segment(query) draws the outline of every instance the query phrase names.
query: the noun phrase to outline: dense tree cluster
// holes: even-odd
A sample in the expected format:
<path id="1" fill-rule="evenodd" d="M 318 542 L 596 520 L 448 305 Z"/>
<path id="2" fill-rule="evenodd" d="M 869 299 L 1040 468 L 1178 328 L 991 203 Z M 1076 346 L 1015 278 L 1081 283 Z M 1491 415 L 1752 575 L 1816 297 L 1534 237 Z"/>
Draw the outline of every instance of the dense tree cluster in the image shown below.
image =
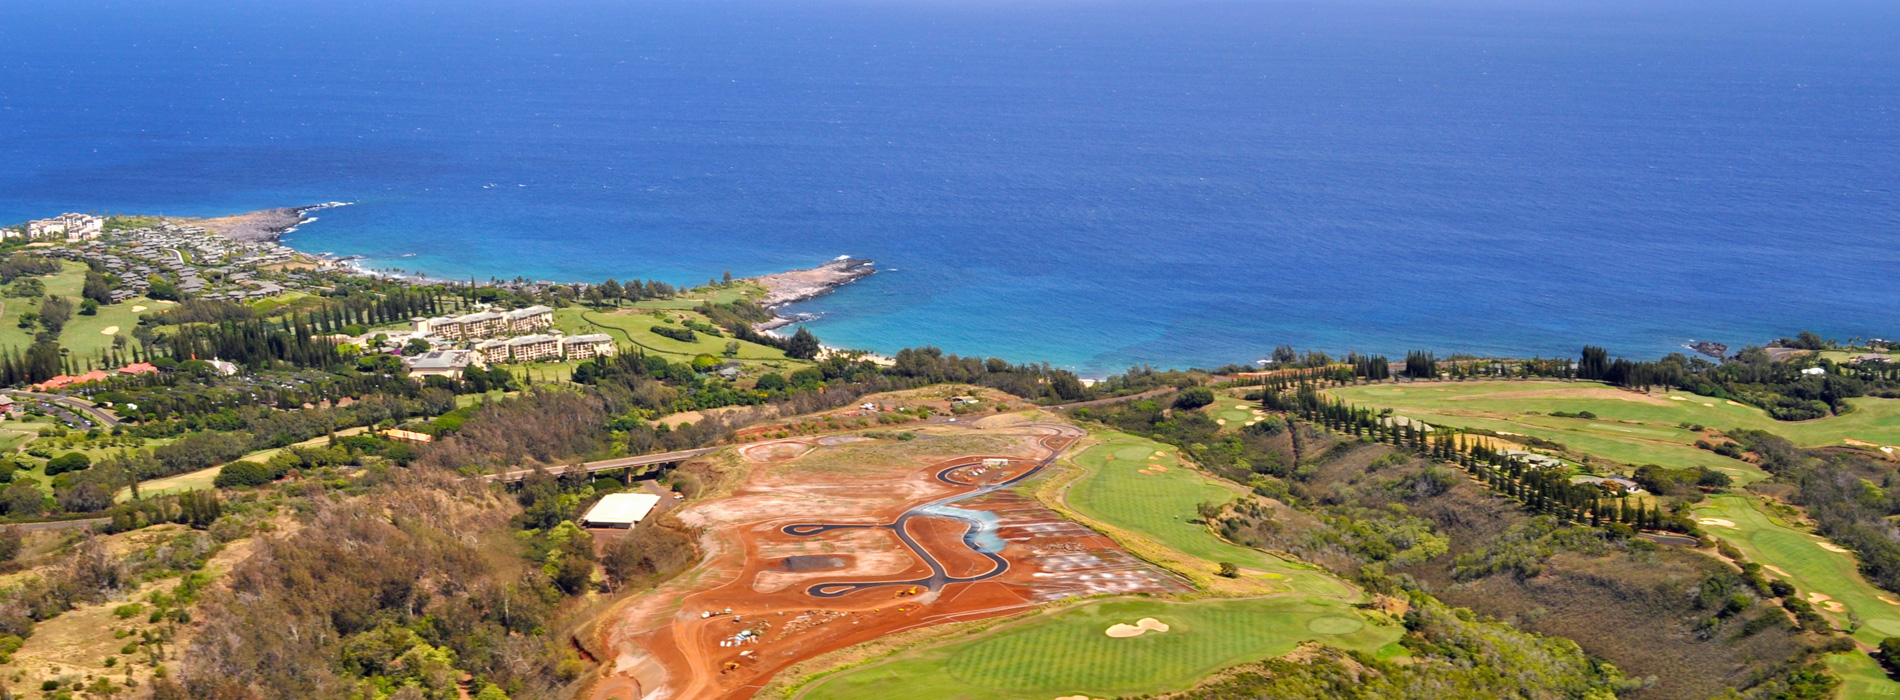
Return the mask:
<path id="1" fill-rule="evenodd" d="M 61 266 L 58 261 L 44 256 L 21 253 L 15 253 L 0 261 L 0 283 L 11 283 L 22 277 L 50 275 L 60 272 Z"/>
<path id="2" fill-rule="evenodd" d="M 1083 400 L 1094 396 L 1073 372 L 1054 368 L 1045 363 L 1014 365 L 998 358 L 961 357 L 943 353 L 939 348 L 927 347 L 902 349 L 895 357 L 895 364 L 887 370 L 891 375 L 931 383 L 965 383 L 991 387 L 1028 399 L 1047 402 Z"/>
<path id="3" fill-rule="evenodd" d="M 414 480 L 367 497 L 324 505 L 302 530 L 266 541 L 228 577 L 231 592 L 205 601 L 204 629 L 185 656 L 182 698 L 380 697 L 405 687 L 418 698 L 456 698 L 462 673 L 474 674 L 474 689 L 493 685 L 515 699 L 553 697 L 554 690 L 585 668 L 550 637 L 548 628 L 564 595 L 554 579 L 522 553 L 523 542 L 505 533 L 515 508 L 478 487 Z"/>

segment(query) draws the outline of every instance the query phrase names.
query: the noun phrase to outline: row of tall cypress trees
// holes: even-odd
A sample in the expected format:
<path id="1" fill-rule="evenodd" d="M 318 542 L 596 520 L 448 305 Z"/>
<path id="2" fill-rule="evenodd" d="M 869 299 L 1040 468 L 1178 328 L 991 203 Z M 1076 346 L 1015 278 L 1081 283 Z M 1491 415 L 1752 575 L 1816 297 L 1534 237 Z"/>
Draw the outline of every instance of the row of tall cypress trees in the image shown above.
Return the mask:
<path id="1" fill-rule="evenodd" d="M 1290 390 L 1263 391 L 1262 407 L 1297 417 L 1339 433 L 1393 445 L 1440 462 L 1455 465 L 1497 493 L 1519 502 L 1526 510 L 1599 526 L 1611 522 L 1622 523 L 1638 530 L 1693 531 L 1683 520 L 1665 516 L 1658 505 L 1633 504 L 1626 493 L 1613 498 L 1602 488 L 1592 483 L 1574 483 L 1559 470 L 1534 467 L 1517 455 L 1507 455 L 1466 434 L 1442 428 L 1426 429 L 1424 425 L 1410 420 L 1393 420 L 1386 414 L 1337 400 L 1326 400 L 1310 382 L 1292 383 Z"/>

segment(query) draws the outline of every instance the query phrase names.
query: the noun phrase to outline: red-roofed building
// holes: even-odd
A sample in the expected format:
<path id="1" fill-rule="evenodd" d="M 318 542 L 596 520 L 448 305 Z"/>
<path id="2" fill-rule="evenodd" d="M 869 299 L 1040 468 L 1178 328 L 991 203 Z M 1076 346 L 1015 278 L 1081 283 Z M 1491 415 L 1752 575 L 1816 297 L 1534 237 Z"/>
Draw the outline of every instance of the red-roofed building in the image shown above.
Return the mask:
<path id="1" fill-rule="evenodd" d="M 140 362 L 127 365 L 117 370 L 119 373 L 133 375 L 159 372 L 158 368 L 150 363 Z"/>
<path id="2" fill-rule="evenodd" d="M 111 375 L 104 371 L 94 370 L 77 376 L 59 375 L 39 384 L 34 385 L 30 388 L 36 391 L 44 391 L 61 388 L 72 385 L 108 379 Z"/>

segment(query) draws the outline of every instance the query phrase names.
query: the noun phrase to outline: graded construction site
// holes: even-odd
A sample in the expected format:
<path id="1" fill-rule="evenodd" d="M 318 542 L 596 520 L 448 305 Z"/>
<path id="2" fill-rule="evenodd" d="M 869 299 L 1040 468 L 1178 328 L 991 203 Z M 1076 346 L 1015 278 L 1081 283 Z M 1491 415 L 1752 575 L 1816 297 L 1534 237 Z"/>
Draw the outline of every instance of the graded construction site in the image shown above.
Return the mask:
<path id="1" fill-rule="evenodd" d="M 598 648 L 611 650 L 588 697 L 597 699 L 749 698 L 782 669 L 812 657 L 921 627 L 1022 613 L 1058 599 L 1106 594 L 1174 594 L 1192 590 L 1181 579 L 1127 554 L 1115 542 L 1044 507 L 1016 487 L 1046 470 L 1086 433 L 1074 427 L 1014 413 L 896 435 L 811 437 L 756 443 L 735 449 L 736 487 L 674 511 L 680 521 L 697 530 L 704 557 L 696 568 L 664 586 L 621 603 L 596 629 Z"/>

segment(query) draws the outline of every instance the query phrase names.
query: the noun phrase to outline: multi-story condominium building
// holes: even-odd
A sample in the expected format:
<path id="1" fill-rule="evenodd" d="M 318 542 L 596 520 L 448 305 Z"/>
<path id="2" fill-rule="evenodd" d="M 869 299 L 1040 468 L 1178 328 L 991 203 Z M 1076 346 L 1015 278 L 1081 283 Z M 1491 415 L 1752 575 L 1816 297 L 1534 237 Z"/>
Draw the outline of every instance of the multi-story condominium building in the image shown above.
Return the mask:
<path id="1" fill-rule="evenodd" d="M 583 360 L 606 356 L 611 356 L 617 354 L 617 349 L 611 337 L 605 334 L 587 334 L 563 338 L 562 343 L 564 354 L 567 360 Z"/>
<path id="2" fill-rule="evenodd" d="M 556 335 L 536 334 L 514 338 L 506 341 L 512 361 L 517 362 L 534 362 L 546 359 L 559 360 L 561 356 L 561 337 Z"/>
<path id="3" fill-rule="evenodd" d="M 453 341 L 498 337 L 547 329 L 552 326 L 552 309 L 544 306 L 534 306 L 524 309 L 506 312 L 484 311 L 453 317 L 411 318 L 416 333 L 431 334 Z"/>
<path id="4" fill-rule="evenodd" d="M 553 309 L 540 305 L 534 305 L 526 308 L 504 312 L 503 315 L 510 330 L 516 333 L 530 333 L 551 327 L 553 323 L 552 315 Z"/>
<path id="5" fill-rule="evenodd" d="M 462 333 L 465 338 L 486 338 L 505 335 L 509 329 L 507 321 L 501 313 L 489 311 L 469 314 L 455 318 L 455 322 L 462 326 Z"/>
<path id="6" fill-rule="evenodd" d="M 48 219 L 31 221 L 26 224 L 27 236 L 31 238 L 62 236 L 69 241 L 75 241 L 93 238 L 99 236 L 103 229 L 104 218 L 78 213 L 67 213 Z"/>
<path id="7" fill-rule="evenodd" d="M 499 339 L 491 339 L 474 342 L 471 346 L 471 351 L 485 363 L 494 363 L 505 362 L 510 359 L 510 349 L 507 341 Z"/>

